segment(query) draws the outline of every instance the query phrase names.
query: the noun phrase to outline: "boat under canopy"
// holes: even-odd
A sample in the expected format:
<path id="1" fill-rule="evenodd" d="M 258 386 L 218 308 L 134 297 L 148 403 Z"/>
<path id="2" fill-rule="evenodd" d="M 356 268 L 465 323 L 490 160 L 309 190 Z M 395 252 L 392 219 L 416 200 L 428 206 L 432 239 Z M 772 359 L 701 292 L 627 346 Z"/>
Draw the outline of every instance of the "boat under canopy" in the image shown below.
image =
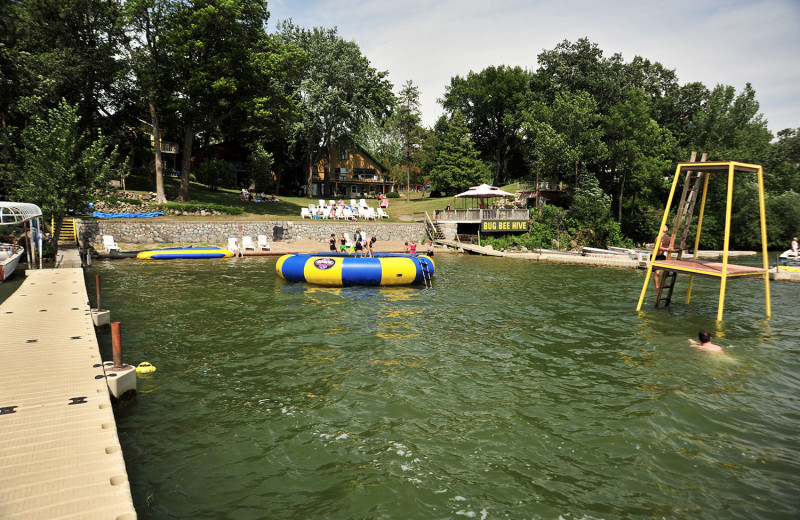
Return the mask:
<path id="1" fill-rule="evenodd" d="M 28 203 L 0 201 L 0 226 L 6 226 L 19 225 L 23 226 L 27 248 L 17 244 L 15 237 L 11 244 L 0 244 L 0 283 L 12 274 L 25 251 L 28 250 L 28 265 L 36 268 L 37 250 L 38 248 L 38 267 L 42 268 L 42 242 L 41 225 L 42 211 L 37 205 Z"/>

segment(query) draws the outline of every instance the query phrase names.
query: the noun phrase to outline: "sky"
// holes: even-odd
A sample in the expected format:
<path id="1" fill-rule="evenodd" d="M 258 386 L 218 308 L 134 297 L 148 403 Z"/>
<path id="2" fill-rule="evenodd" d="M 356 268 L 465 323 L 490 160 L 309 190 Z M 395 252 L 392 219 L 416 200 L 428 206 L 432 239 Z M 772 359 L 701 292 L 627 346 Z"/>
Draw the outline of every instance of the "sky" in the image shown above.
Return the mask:
<path id="1" fill-rule="evenodd" d="M 478 72 L 491 65 L 519 66 L 535 72 L 538 54 L 568 39 L 572 43 L 583 37 L 598 45 L 606 58 L 619 52 L 627 63 L 638 55 L 676 71 L 680 85 L 700 80 L 710 89 L 718 84 L 733 85 L 739 94 L 748 81 L 754 87 L 761 111 L 773 135 L 784 128 L 800 128 L 800 0 L 369 0 L 270 0 L 268 30 L 274 31 L 278 22 L 291 18 L 297 26 L 337 28 L 342 39 L 355 41 L 375 69 L 388 72 L 396 93 L 408 79 L 419 87 L 423 124 L 431 127 L 443 111 L 438 102 L 453 76 L 465 77 L 471 71 Z"/>

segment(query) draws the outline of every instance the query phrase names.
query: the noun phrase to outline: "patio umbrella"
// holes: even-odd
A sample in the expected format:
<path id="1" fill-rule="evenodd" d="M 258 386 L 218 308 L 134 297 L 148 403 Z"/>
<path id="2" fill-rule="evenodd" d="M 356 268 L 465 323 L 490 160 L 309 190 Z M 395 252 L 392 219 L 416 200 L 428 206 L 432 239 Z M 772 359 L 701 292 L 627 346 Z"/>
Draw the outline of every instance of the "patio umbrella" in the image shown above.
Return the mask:
<path id="1" fill-rule="evenodd" d="M 468 190 L 462 193 L 455 195 L 455 198 L 472 198 L 481 199 L 490 198 L 513 197 L 516 195 L 510 193 L 493 186 L 486 184 L 481 185 L 472 187 Z"/>

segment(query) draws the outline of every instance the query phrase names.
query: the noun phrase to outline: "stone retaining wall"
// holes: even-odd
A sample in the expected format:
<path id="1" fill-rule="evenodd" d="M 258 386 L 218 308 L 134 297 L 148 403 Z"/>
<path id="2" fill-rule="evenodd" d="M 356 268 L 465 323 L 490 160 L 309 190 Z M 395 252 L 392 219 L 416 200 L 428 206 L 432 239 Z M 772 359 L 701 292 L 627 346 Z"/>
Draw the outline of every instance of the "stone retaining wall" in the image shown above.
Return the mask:
<path id="1" fill-rule="evenodd" d="M 102 235 L 112 235 L 116 242 L 127 244 L 141 244 L 178 243 L 182 244 L 205 243 L 224 245 L 229 237 L 247 235 L 255 240 L 258 235 L 265 234 L 270 242 L 292 242 L 303 238 L 325 243 L 333 232 L 338 238 L 344 231 L 352 236 L 356 229 L 360 228 L 367 237 L 376 236 L 379 241 L 399 240 L 406 241 L 415 240 L 419 241 L 426 236 L 425 226 L 421 223 L 398 223 L 323 221 L 193 221 L 138 219 L 112 219 L 110 220 L 77 220 L 79 239 L 85 243 L 102 245 Z"/>

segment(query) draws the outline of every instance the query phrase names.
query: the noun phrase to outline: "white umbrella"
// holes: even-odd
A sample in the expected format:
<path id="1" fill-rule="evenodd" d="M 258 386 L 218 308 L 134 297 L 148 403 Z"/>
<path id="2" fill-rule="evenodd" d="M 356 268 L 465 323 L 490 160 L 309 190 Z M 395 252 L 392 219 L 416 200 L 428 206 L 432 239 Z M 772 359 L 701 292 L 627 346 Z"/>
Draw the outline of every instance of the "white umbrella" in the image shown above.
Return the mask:
<path id="1" fill-rule="evenodd" d="M 513 197 L 516 195 L 487 184 L 483 184 L 481 185 L 472 187 L 465 192 L 455 195 L 455 198 L 470 198 L 481 199 L 492 198 Z"/>
<path id="2" fill-rule="evenodd" d="M 516 195 L 510 193 L 493 186 L 486 184 L 481 184 L 483 185 L 473 187 L 462 193 L 455 195 L 456 198 L 483 198 L 504 197 L 508 196 L 512 197 Z"/>

